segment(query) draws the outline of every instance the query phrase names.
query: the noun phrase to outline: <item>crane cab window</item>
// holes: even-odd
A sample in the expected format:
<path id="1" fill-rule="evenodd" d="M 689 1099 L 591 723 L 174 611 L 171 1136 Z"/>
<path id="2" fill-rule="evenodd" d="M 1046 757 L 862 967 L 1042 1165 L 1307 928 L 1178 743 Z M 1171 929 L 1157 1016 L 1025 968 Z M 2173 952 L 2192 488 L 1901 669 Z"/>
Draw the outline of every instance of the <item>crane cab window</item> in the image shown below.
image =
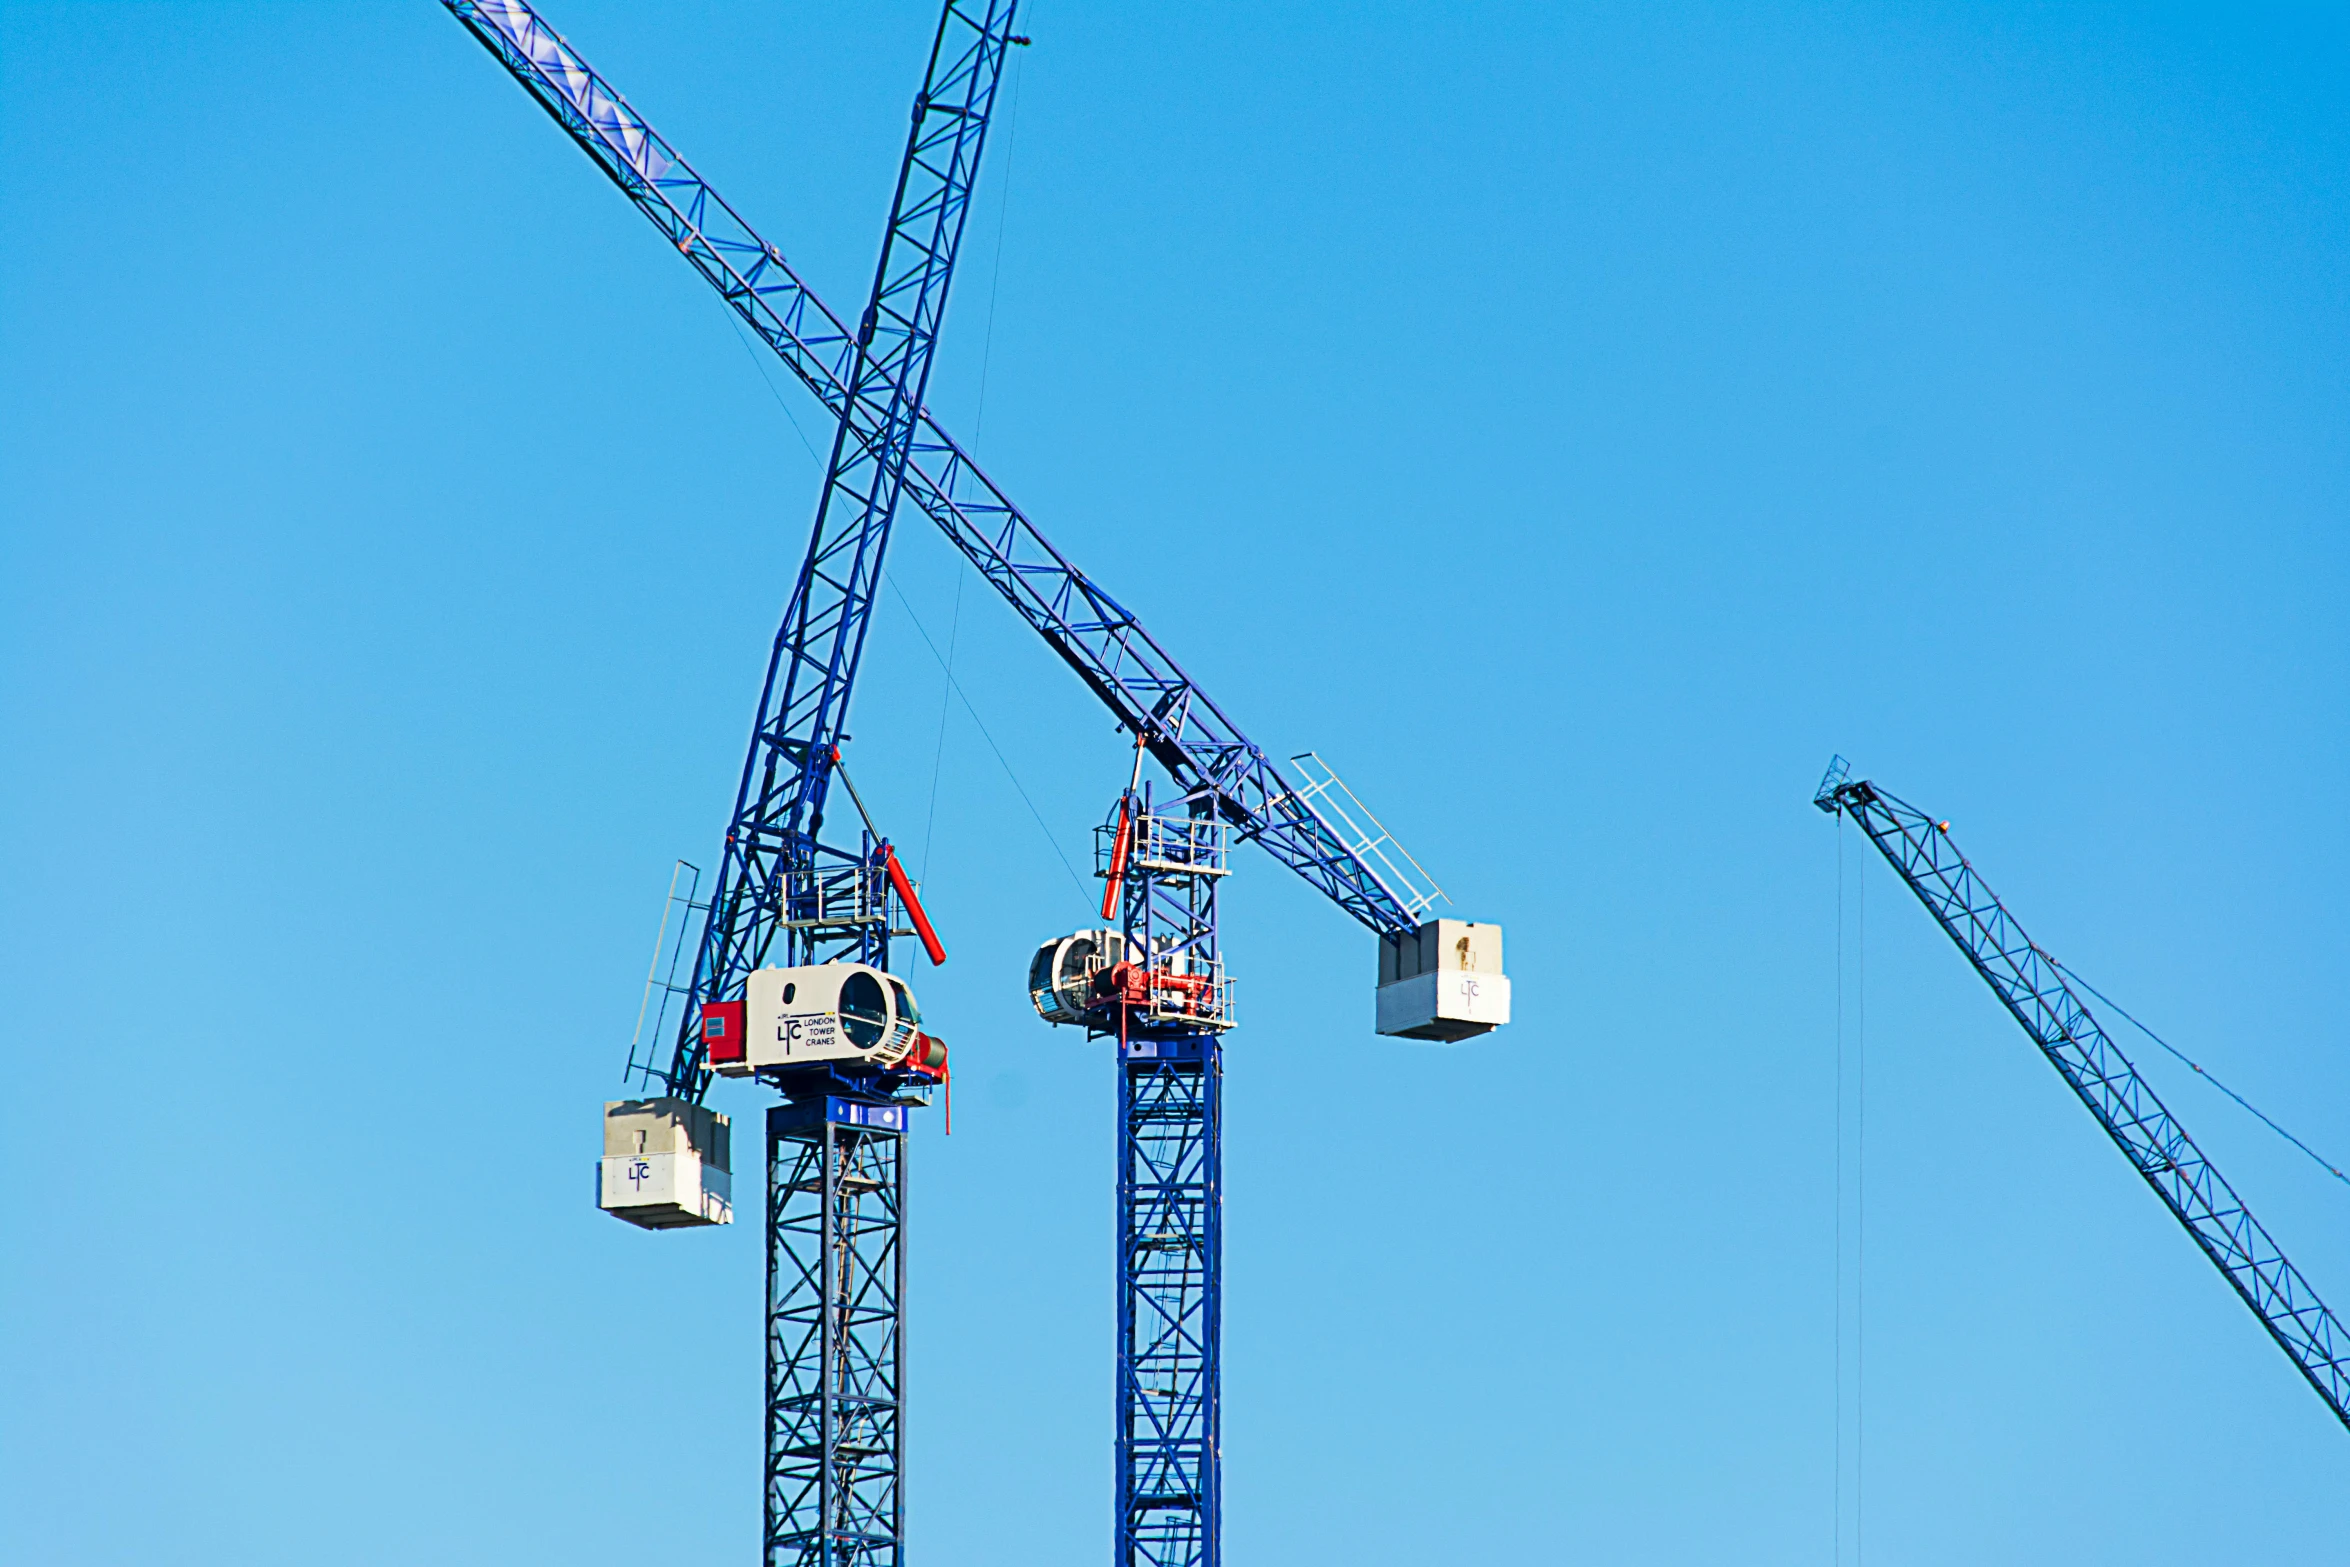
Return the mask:
<path id="1" fill-rule="evenodd" d="M 879 982 L 869 973 L 858 971 L 849 975 L 841 986 L 839 1007 L 843 1030 L 854 1045 L 862 1049 L 872 1049 L 880 1043 L 888 1021 L 888 1001 Z"/>

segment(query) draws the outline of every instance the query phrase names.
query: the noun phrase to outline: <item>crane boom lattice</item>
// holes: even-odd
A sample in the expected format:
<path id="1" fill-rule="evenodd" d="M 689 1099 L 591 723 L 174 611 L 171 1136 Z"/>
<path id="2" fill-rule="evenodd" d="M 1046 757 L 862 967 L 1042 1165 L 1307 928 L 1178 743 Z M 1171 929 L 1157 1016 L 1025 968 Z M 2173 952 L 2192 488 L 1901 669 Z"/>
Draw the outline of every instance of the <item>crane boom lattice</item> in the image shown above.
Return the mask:
<path id="1" fill-rule="evenodd" d="M 903 473 L 904 493 L 1154 756 L 1183 791 L 1210 790 L 1218 814 L 1372 931 L 1390 936 L 1412 931 L 1416 921 L 1365 862 L 1306 806 L 1299 792 L 1121 603 L 1067 559 L 916 399 L 911 451 Z M 833 417 L 862 422 L 870 416 L 851 393 L 857 335 L 827 308 L 776 247 L 752 228 L 623 97 L 521 0 L 443 0 L 447 6 Z"/>
<path id="2" fill-rule="evenodd" d="M 1947 826 L 1866 780 L 1851 780 L 1849 764 L 1836 757 L 1814 798 L 1821 811 L 1847 816 L 1864 831 L 2145 1180 L 2345 1427 L 2350 1427 L 2350 1330 L 2331 1312 L 2112 1039 L 2047 954 L 2037 945 L 1950 839 Z"/>

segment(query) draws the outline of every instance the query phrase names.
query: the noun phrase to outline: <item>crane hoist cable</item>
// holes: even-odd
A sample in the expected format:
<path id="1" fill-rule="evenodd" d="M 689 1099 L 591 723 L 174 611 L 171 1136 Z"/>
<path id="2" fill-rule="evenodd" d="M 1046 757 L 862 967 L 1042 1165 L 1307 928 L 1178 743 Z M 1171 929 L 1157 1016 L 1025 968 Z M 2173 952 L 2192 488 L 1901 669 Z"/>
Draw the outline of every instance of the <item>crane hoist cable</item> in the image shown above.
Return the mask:
<path id="1" fill-rule="evenodd" d="M 2068 978 L 2082 987 L 2159 1047 L 2307 1157 L 2334 1179 L 2350 1187 L 2350 1175 L 2187 1055 L 2080 975 L 2069 965 L 2051 956 L 2049 961 Z"/>

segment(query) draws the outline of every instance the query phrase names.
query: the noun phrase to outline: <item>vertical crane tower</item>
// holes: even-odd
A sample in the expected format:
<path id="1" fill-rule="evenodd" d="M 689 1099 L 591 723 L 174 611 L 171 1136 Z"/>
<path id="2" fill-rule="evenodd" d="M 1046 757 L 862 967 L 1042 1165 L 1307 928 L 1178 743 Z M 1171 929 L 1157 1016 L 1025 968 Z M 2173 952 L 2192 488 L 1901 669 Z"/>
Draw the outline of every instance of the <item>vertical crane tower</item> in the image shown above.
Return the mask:
<path id="1" fill-rule="evenodd" d="M 934 963 L 944 957 L 893 851 L 858 803 L 862 834 L 851 842 L 822 832 L 831 781 L 839 779 L 848 703 L 896 503 L 909 498 L 1135 737 L 1136 770 L 1102 861 L 1115 932 L 1047 944 L 1040 1011 L 1121 1039 L 1117 1561 L 1159 1567 L 1220 1561 L 1217 1354 L 1220 1293 L 1220 1036 L 1233 1019 L 1215 934 L 1215 890 L 1231 841 L 1255 842 L 1380 937 L 1377 1029 L 1409 1038 L 1464 1039 L 1509 1019 L 1497 926 L 1421 918 L 1438 893 L 1310 752 L 1285 772 L 1245 735 L 1115 598 L 1067 560 L 922 406 L 923 388 L 1006 46 L 1012 43 L 1013 0 L 946 5 L 914 119 L 871 303 L 851 331 L 757 232 L 523 0 L 442 1 L 825 408 L 837 428 L 815 530 L 774 648 L 677 1038 L 655 1101 L 615 1106 L 623 1130 L 647 1121 L 692 1153 L 723 1145 L 724 1123 L 700 1106 L 712 1072 L 765 1079 L 788 1097 L 768 1114 L 768 1433 L 765 1553 L 771 1564 L 901 1562 L 905 1114 L 943 1072 L 944 1054 L 888 966 L 892 935 L 919 934 Z M 817 1056 L 778 1060 L 765 1040 L 766 1024 L 834 1030 Z M 703 1192 L 645 1223 L 709 1223 L 724 1205 Z M 608 1117 L 605 1202 L 651 1133 L 617 1149 Z M 1177 804 L 1154 810 L 1139 777 L 1146 756 L 1168 774 Z M 870 1012 L 851 1004 L 857 984 L 869 985 Z"/>
<path id="2" fill-rule="evenodd" d="M 1236 1024 L 1235 984 L 1224 963 L 1216 915 L 1232 837 L 1215 790 L 1197 787 L 1161 804 L 1140 780 L 1141 745 L 1133 778 L 1096 836 L 1104 925 L 1045 942 L 1030 963 L 1031 1001 L 1045 1020 L 1116 1040 L 1118 1137 L 1114 1561 L 1122 1567 L 1215 1567 L 1221 1560 L 1222 1036 Z M 1423 917 L 1443 893 L 1315 754 L 1291 758 L 1301 781 L 1290 797 L 1353 855 L 1371 887 L 1353 912 L 1380 937 L 1375 1019 L 1379 1032 L 1429 1040 L 1463 1040 L 1508 1022 L 1510 997 L 1497 925 Z"/>
<path id="3" fill-rule="evenodd" d="M 2102 1129 L 2345 1427 L 2350 1427 L 2350 1330 L 2331 1312 L 2102 1026 L 2055 961 L 2032 939 L 1949 837 L 1948 826 L 1865 779 L 1855 780 L 1845 759 L 1836 757 L 1815 793 L 1814 804 L 1825 813 L 1847 817 L 1860 827 L 2086 1107 Z"/>

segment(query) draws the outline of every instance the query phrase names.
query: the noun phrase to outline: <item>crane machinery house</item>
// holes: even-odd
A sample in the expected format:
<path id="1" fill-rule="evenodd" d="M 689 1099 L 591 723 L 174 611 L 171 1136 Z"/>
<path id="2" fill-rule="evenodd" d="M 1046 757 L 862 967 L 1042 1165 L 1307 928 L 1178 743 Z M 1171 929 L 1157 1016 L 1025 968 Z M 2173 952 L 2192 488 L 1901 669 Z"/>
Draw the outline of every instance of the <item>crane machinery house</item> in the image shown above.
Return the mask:
<path id="1" fill-rule="evenodd" d="M 838 961 L 819 965 L 757 969 L 748 976 L 742 1002 L 712 1004 L 704 1010 L 704 1035 L 712 1068 L 723 1076 L 750 1077 L 764 1070 L 824 1062 L 846 1062 L 932 1074 L 945 1066 L 945 1044 L 922 1032 L 920 1008 L 903 980 L 877 967 L 852 961 Z"/>

